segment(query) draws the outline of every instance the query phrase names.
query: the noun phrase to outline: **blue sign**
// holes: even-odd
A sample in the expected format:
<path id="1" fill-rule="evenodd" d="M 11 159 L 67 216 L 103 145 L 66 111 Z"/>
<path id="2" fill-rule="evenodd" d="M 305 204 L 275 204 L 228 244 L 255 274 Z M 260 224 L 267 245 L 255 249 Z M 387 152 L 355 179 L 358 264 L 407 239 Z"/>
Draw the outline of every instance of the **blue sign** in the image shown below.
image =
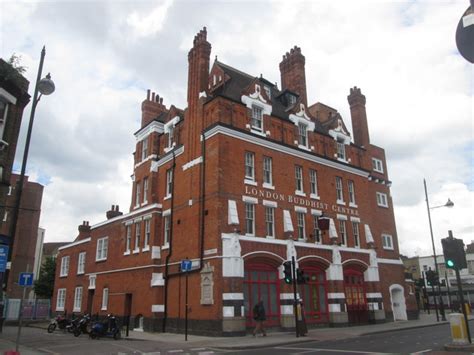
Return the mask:
<path id="1" fill-rule="evenodd" d="M 0 245 L 0 272 L 5 272 L 6 270 L 6 266 L 8 257 L 9 247 L 5 245 Z"/>
<path id="2" fill-rule="evenodd" d="M 19 286 L 28 287 L 33 285 L 33 273 L 31 272 L 23 272 L 19 274 Z"/>
<path id="3" fill-rule="evenodd" d="M 188 259 L 186 259 L 181 261 L 181 271 L 185 271 L 186 272 L 191 270 L 192 266 L 192 261 Z"/>

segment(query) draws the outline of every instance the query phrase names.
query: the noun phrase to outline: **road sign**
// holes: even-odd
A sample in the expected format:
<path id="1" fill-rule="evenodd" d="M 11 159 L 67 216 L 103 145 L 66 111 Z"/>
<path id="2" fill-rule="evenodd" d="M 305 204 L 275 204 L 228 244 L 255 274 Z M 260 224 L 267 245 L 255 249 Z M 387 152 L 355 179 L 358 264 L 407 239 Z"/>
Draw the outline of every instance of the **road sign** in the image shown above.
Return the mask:
<path id="1" fill-rule="evenodd" d="M 19 276 L 19 286 L 28 287 L 33 285 L 33 273 L 31 272 L 21 272 Z"/>
<path id="2" fill-rule="evenodd" d="M 7 261 L 8 257 L 9 247 L 5 245 L 0 245 L 0 272 L 5 272 L 6 268 Z"/>
<path id="3" fill-rule="evenodd" d="M 192 261 L 188 259 L 186 259 L 181 261 L 181 271 L 185 271 L 186 272 L 191 270 L 192 266 Z"/>

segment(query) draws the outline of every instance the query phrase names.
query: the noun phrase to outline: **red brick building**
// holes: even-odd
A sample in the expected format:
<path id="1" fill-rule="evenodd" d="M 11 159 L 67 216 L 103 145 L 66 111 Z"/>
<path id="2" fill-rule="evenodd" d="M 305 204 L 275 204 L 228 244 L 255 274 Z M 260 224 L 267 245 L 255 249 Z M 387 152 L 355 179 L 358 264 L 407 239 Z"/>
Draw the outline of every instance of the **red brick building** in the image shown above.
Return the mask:
<path id="1" fill-rule="evenodd" d="M 53 306 L 58 311 L 130 315 L 135 325 L 151 331 L 180 331 L 184 330 L 185 278 L 179 267 L 183 259 L 192 259 L 192 269 L 189 273 L 189 328 L 192 333 L 242 335 L 253 323 L 252 308 L 260 297 L 264 302 L 269 326 L 288 328 L 294 325 L 292 287 L 283 281 L 283 263 L 293 258 L 310 280 L 298 287 L 309 324 L 337 326 L 417 317 L 416 303 L 411 286 L 406 284 L 403 265 L 399 257 L 397 235 L 384 150 L 370 143 L 364 96 L 357 87 L 352 88 L 348 97 L 353 129 L 352 139 L 338 111 L 321 103 L 307 104 L 305 58 L 297 46 L 285 54 L 280 64 L 282 89 L 262 77 L 251 76 L 216 60 L 210 69 L 211 46 L 205 29 L 197 34 L 188 56 L 189 66 L 187 108 L 165 107 L 162 98 L 149 91 L 142 105 L 142 125 L 135 135 L 137 142 L 134 158 L 132 201 L 129 212 L 123 215 L 115 205 L 107 213 L 107 220 L 92 226 L 85 222 L 79 226 L 79 235 L 73 243 L 60 248 Z M 329 221 L 328 229 L 323 228 L 323 221 Z"/>

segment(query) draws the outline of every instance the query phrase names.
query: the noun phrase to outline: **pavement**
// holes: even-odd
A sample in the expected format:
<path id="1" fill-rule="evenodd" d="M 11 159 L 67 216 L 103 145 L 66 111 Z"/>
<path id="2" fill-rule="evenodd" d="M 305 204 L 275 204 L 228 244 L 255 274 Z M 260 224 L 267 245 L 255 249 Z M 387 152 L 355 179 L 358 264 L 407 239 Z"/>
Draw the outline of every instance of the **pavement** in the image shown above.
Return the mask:
<path id="1" fill-rule="evenodd" d="M 437 321 L 436 316 L 433 312 L 431 314 L 421 313 L 419 319 L 415 320 L 390 322 L 378 324 L 333 328 L 326 327 L 322 328 L 308 329 L 308 334 L 303 337 L 296 337 L 295 332 L 267 331 L 267 337 L 260 336 L 254 337 L 250 334 L 243 337 L 213 337 L 192 335 L 188 335 L 186 343 L 190 346 L 226 350 L 237 350 L 254 349 L 272 347 L 315 341 L 333 341 L 373 334 L 427 327 L 436 326 L 450 323 L 447 321 Z M 136 331 L 129 331 L 129 337 L 123 337 L 123 339 L 131 341 L 138 340 L 157 341 L 171 345 L 178 344 L 182 345 L 185 341 L 185 335 L 172 333 L 152 333 Z M 37 352 L 27 348 L 23 348 L 20 353 L 24 355 L 37 354 Z M 28 326 L 35 327 L 46 328 L 48 323 L 35 323 Z M 469 319 L 474 319 L 471 315 Z"/>

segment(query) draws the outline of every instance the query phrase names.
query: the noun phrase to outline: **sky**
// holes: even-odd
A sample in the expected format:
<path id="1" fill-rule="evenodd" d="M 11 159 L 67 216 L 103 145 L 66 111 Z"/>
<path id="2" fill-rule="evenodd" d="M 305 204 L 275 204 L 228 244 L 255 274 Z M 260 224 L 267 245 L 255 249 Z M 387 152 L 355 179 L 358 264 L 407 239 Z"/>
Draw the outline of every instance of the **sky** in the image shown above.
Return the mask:
<path id="1" fill-rule="evenodd" d="M 21 1 L 0 0 L 0 57 L 7 59 L 14 53 L 21 56 L 21 64 L 26 67 L 32 96 L 42 46 L 47 46 L 43 75 L 50 72 L 57 89 L 53 94 L 42 98 L 37 108 L 27 168 L 30 179 L 42 183 L 44 188 L 40 225 L 46 229 L 45 241 L 72 241 L 77 235 L 77 226 L 86 220 L 92 225 L 103 221 L 110 206 L 117 203 L 125 213 L 130 207 L 135 140 L 133 133 L 140 129 L 141 105 L 149 88 L 163 97 L 165 106 L 186 107 L 187 56 L 195 34 L 206 25 L 212 47 L 211 64 L 216 55 L 223 62 L 255 76 L 262 75 L 280 86 L 279 64 L 283 54 L 295 45 L 300 46 L 306 58 L 306 78 L 309 104 L 320 102 L 338 109 L 350 130 L 350 116 L 347 96 L 351 87 L 358 86 L 365 95 L 371 143 L 385 148 L 401 253 L 408 256 L 432 254 L 431 243 L 423 182 L 426 178 L 431 207 L 442 206 L 450 197 L 455 207 L 431 209 L 431 215 L 437 252 L 442 253 L 440 239 L 446 237 L 449 229 L 467 244 L 474 240 L 474 127 L 474 67 L 460 56 L 456 48 L 455 33 L 458 22 L 469 5 L 469 0 L 445 1 L 196 1 L 175 0 L 153 1 Z M 24 113 L 15 166 L 19 172 L 31 103 Z"/>

